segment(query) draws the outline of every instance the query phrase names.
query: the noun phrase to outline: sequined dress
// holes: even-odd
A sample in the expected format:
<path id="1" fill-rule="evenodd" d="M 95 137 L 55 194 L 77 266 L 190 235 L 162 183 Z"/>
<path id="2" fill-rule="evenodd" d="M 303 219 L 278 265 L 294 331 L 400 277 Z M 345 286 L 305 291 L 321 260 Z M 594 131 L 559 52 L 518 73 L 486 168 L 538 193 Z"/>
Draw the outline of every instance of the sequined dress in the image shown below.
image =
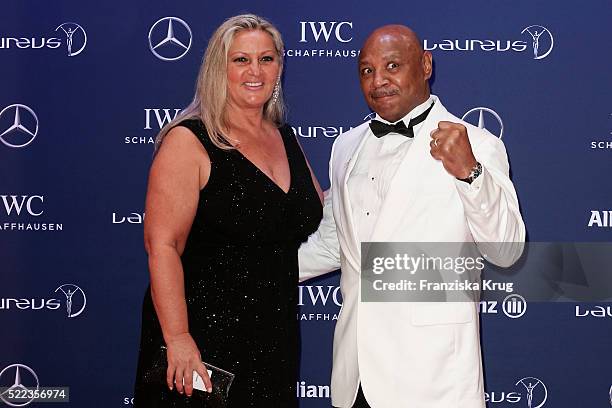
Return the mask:
<path id="1" fill-rule="evenodd" d="M 200 349 L 203 359 L 236 375 L 229 394 L 229 407 L 297 407 L 296 384 L 298 380 L 299 328 L 297 319 L 298 247 L 317 228 L 322 216 L 322 207 L 302 152 L 290 127 L 286 125 L 279 128 L 284 143 L 291 174 L 290 190 L 286 193 L 237 150 L 224 151 L 213 145 L 200 120 L 187 120 L 179 123 L 193 132 L 204 146 L 211 160 L 211 171 L 208 183 L 200 192 L 198 207 L 181 259 L 184 270 L 185 288 L 190 333 Z M 149 290 L 143 302 L 141 340 L 135 391 L 135 405 L 141 407 L 174 407 L 193 406 L 188 399 L 164 386 L 153 386 L 142 383 L 142 374 L 164 342 Z"/>

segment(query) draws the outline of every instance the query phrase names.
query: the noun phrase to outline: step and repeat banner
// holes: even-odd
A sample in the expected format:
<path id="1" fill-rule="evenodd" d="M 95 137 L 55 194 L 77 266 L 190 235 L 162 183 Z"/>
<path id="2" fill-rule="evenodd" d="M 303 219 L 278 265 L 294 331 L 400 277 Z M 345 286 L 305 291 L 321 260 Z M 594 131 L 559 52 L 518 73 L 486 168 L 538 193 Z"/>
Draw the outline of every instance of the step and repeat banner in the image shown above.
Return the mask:
<path id="1" fill-rule="evenodd" d="M 356 62 L 362 42 L 375 27 L 391 23 L 411 25 L 435 59 L 432 89 L 450 111 L 504 139 L 529 241 L 580 242 L 612 241 L 612 97 L 610 84 L 612 7 L 608 1 L 595 0 L 577 5 L 530 1 L 496 2 L 478 0 L 421 2 L 312 1 L 308 2 L 242 1 L 39 2 L 3 1 L 0 23 L 0 387 L 19 389 L 26 387 L 69 388 L 69 407 L 112 407 L 131 406 L 139 337 L 141 300 L 148 281 L 147 259 L 143 246 L 144 199 L 156 132 L 192 100 L 198 68 L 210 34 L 229 16 L 251 11 L 270 19 L 282 32 L 286 45 L 284 85 L 290 121 L 324 189 L 329 186 L 327 171 L 331 146 L 339 134 L 365 121 L 370 113 L 359 88 Z M 612 397 L 612 307 L 607 303 L 537 303 L 513 295 L 503 300 L 480 303 L 482 342 L 488 407 L 542 408 L 607 407 Z M 337 273 L 302 284 L 298 289 L 302 335 L 301 373 L 295 385 L 302 407 L 330 407 L 331 341 L 342 301 Z M 22 405 L 39 406 L 39 401 L 24 401 Z"/>

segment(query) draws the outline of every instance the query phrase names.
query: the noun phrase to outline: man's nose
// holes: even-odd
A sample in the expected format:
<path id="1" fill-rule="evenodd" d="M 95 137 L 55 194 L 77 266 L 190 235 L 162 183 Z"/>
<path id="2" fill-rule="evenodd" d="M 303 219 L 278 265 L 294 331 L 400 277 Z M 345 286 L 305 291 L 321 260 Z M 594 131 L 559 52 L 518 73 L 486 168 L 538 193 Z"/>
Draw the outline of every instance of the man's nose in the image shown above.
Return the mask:
<path id="1" fill-rule="evenodd" d="M 378 88 L 387 84 L 388 82 L 387 72 L 384 70 L 377 70 L 374 72 L 373 79 L 373 85 L 377 88 Z"/>

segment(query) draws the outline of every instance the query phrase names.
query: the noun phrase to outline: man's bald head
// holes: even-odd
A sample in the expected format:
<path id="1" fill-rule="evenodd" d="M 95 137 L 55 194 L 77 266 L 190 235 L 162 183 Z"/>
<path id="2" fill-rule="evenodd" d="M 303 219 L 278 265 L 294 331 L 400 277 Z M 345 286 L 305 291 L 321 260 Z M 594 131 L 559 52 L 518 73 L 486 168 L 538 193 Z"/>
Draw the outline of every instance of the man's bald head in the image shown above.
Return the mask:
<path id="1" fill-rule="evenodd" d="M 380 27 L 374 30 L 367 38 L 361 50 L 362 53 L 368 47 L 376 46 L 376 42 L 387 41 L 392 38 L 401 38 L 404 44 L 411 50 L 422 53 L 423 51 L 420 39 L 413 30 L 406 26 L 397 24 L 393 24 Z"/>
<path id="2" fill-rule="evenodd" d="M 408 27 L 401 25 L 387 25 L 377 29 L 371 33 L 362 47 L 359 59 L 360 82 L 362 90 L 369 106 L 383 118 L 392 122 L 399 120 L 429 97 L 429 86 L 428 81 L 431 76 L 432 68 L 431 53 L 423 51 L 421 42 L 416 34 Z"/>

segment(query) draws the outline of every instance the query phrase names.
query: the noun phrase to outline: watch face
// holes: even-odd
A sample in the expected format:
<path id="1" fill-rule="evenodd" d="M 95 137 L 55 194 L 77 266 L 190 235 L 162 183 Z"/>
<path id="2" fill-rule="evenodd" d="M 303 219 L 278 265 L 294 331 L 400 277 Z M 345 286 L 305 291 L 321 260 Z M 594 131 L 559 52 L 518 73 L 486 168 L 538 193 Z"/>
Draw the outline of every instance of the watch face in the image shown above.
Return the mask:
<path id="1" fill-rule="evenodd" d="M 482 167 L 480 163 L 477 163 L 476 167 L 472 170 L 471 178 L 473 180 L 479 176 L 482 172 Z"/>
<path id="2" fill-rule="evenodd" d="M 481 164 L 477 162 L 477 165 L 471 169 L 471 171 L 469 175 L 466 179 L 461 179 L 461 180 L 471 184 L 482 172 L 482 168 Z"/>

